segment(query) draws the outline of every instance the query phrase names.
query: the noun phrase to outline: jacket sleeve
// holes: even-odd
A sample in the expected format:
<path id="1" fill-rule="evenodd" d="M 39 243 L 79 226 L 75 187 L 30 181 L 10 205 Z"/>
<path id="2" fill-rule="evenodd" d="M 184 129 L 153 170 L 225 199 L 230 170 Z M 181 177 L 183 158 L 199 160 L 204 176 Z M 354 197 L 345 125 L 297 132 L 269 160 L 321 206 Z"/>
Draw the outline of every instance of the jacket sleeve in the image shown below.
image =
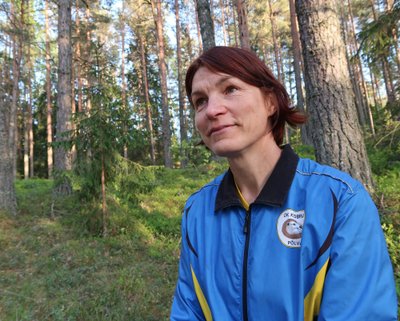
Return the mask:
<path id="1" fill-rule="evenodd" d="M 185 211 L 182 218 L 181 233 L 182 238 L 181 247 L 178 278 L 173 301 L 170 318 L 171 321 L 188 321 L 205 320 L 198 300 L 195 291 L 192 277 L 190 261 L 190 251 L 188 243 L 186 239 L 187 227 L 187 216 Z"/>
<path id="2" fill-rule="evenodd" d="M 331 251 L 331 265 L 326 276 L 318 321 L 325 321 L 376 321 L 397 321 L 397 303 L 394 276 L 383 233 L 381 227 L 377 210 L 372 200 L 364 188 L 360 187 L 358 191 L 349 197 L 339 202 Z"/>

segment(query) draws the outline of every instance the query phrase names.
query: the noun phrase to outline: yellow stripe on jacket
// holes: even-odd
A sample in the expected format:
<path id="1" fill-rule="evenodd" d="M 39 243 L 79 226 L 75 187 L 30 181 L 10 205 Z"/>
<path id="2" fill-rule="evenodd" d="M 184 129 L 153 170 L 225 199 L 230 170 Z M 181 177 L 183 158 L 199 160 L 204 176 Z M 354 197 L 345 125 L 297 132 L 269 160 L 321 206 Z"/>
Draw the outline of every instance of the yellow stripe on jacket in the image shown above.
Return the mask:
<path id="1" fill-rule="evenodd" d="M 329 257 L 318 273 L 316 277 L 313 285 L 311 289 L 306 296 L 304 300 L 304 321 L 312 321 L 314 317 L 319 314 L 322 297 L 323 289 L 327 270 L 329 261 Z"/>
<path id="2" fill-rule="evenodd" d="M 201 288 L 193 269 L 191 265 L 191 269 L 192 277 L 196 294 L 197 297 L 204 315 L 206 320 L 207 321 L 211 321 L 213 320 L 211 312 L 209 306 Z"/>

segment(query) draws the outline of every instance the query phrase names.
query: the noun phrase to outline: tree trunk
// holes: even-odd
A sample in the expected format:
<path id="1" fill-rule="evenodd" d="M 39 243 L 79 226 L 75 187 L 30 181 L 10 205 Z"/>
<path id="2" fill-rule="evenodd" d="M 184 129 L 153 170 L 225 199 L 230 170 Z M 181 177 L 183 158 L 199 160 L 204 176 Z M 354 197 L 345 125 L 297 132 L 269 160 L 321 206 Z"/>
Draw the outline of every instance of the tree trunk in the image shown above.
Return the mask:
<path id="1" fill-rule="evenodd" d="M 70 137 L 69 132 L 72 128 L 71 120 L 72 104 L 72 88 L 71 84 L 72 72 L 72 59 L 71 36 L 71 2 L 68 0 L 60 0 L 58 3 L 58 76 L 57 99 L 57 131 L 56 142 L 61 143 L 69 142 Z M 58 146 L 55 150 L 55 168 L 59 171 L 71 170 L 72 166 L 72 154 L 69 148 Z M 71 192 L 71 187 L 67 181 L 63 180 L 60 185 L 56 187 L 56 191 L 62 194 L 67 194 Z"/>
<path id="2" fill-rule="evenodd" d="M 108 234 L 107 222 L 108 218 L 107 215 L 106 194 L 106 185 L 105 168 L 104 151 L 102 151 L 101 158 L 101 183 L 102 203 L 102 236 L 107 238 Z"/>
<path id="3" fill-rule="evenodd" d="M 91 83 L 92 77 L 90 72 L 91 64 L 92 66 L 92 61 L 91 56 L 92 58 L 91 49 L 91 35 L 90 22 L 90 18 L 91 14 L 89 5 L 91 4 L 87 2 L 87 6 L 85 12 L 86 20 L 87 24 L 86 39 L 86 58 L 88 67 L 86 71 L 86 78 L 87 82 L 86 86 L 87 90 L 86 105 L 85 111 L 89 114 L 92 108 L 91 99 Z"/>
<path id="4" fill-rule="evenodd" d="M 48 10 L 49 0 L 45 0 L 45 17 L 46 39 L 46 96 L 47 114 L 46 121 L 47 143 L 47 159 L 48 177 L 51 178 L 53 170 L 53 149 L 52 145 L 53 139 L 52 116 L 52 106 L 51 83 L 51 72 L 50 39 L 49 23 Z"/>
<path id="5" fill-rule="evenodd" d="M 10 78 L 10 71 L 11 67 L 8 62 L 10 59 L 10 54 L 7 53 L 7 48 L 5 48 L 5 56 L 3 61 L 8 63 L 0 64 L 0 141 L 0 210 L 9 212 L 15 216 L 17 213 L 17 203 L 14 183 L 13 166 L 13 160 L 11 156 L 9 141 L 10 129 L 9 131 L 11 104 L 10 93 L 12 89 L 12 82 Z M 10 46 L 12 41 L 9 41 Z"/>
<path id="6" fill-rule="evenodd" d="M 350 1 L 348 1 L 347 6 L 347 16 L 343 13 L 342 15 L 345 39 L 345 43 L 348 42 L 349 52 L 348 63 L 350 70 L 351 77 L 354 91 L 356 99 L 356 104 L 360 123 L 362 126 L 369 125 L 372 132 L 374 131 L 372 124 L 373 124 L 369 116 L 369 110 L 368 99 L 364 80 L 362 66 L 358 54 L 358 43 L 356 38 L 356 34 L 353 17 L 352 9 Z"/>
<path id="7" fill-rule="evenodd" d="M 4 210 L 14 215 L 16 215 L 17 204 L 14 184 L 13 163 L 14 161 L 11 155 L 9 143 L 9 136 L 10 132 L 9 130 L 10 108 L 11 108 L 8 93 L 5 92 L 2 86 L 0 88 L 0 138 L 1 136 L 0 143 L 0 210 Z"/>
<path id="8" fill-rule="evenodd" d="M 164 159 L 164 165 L 169 168 L 172 168 L 171 147 L 171 140 L 170 119 L 168 103 L 167 88 L 167 72 L 165 58 L 164 38 L 163 25 L 162 11 L 161 6 L 161 2 L 157 0 L 153 0 L 151 1 L 153 12 L 156 28 L 156 33 L 158 53 L 158 62 L 160 71 L 161 83 L 162 105 L 162 115 L 163 113 L 162 122 L 163 137 Z"/>
<path id="9" fill-rule="evenodd" d="M 393 84 L 391 80 L 388 63 L 386 57 L 382 56 L 381 56 L 377 58 L 381 63 L 382 70 L 386 93 L 388 102 L 391 103 L 395 101 L 394 89 Z M 371 9 L 373 14 L 374 22 L 378 19 L 377 13 L 375 9 L 374 1 L 370 0 Z"/>
<path id="10" fill-rule="evenodd" d="M 125 15 L 124 17 L 125 2 L 126 1 L 122 0 L 122 12 L 120 16 L 121 18 L 121 96 L 122 100 L 123 118 L 123 131 L 125 138 L 127 134 L 127 128 L 126 121 L 128 116 L 127 113 L 127 105 L 126 90 L 125 67 Z M 123 147 L 123 155 L 125 159 L 128 159 L 128 150 L 126 142 Z"/>
<path id="11" fill-rule="evenodd" d="M 24 145 L 24 178 L 29 178 L 34 176 L 34 171 L 33 146 L 34 142 L 33 142 L 32 109 L 32 101 L 33 97 L 32 90 L 32 72 L 33 66 L 31 60 L 30 39 L 28 42 L 27 59 L 27 63 L 28 73 L 27 78 L 28 84 L 27 88 L 28 90 L 28 94 L 25 115 L 24 114 L 25 124 L 25 131 L 24 138 L 25 136 Z"/>
<path id="12" fill-rule="evenodd" d="M 146 111 L 146 117 L 147 129 L 149 134 L 150 142 L 150 153 L 151 163 L 155 166 L 155 142 L 153 133 L 152 112 L 149 91 L 149 87 L 147 75 L 147 65 L 146 60 L 145 45 L 141 35 L 138 35 L 138 39 L 140 48 L 140 55 L 141 59 L 142 73 L 144 88 Z"/>
<path id="13" fill-rule="evenodd" d="M 363 139 L 359 126 L 353 98 L 353 93 L 347 65 L 344 44 L 340 34 L 340 26 L 339 17 L 336 11 L 335 0 L 327 0 L 322 2 L 315 0 L 296 0 L 296 7 L 299 23 L 303 52 L 305 72 L 305 81 L 307 96 L 307 104 L 310 115 L 313 132 L 312 137 L 316 153 L 317 162 L 328 164 L 347 172 L 363 182 L 369 189 L 373 190 L 373 182 Z"/>
<path id="14" fill-rule="evenodd" d="M 351 35 L 353 50 L 353 55 L 355 59 L 355 70 L 357 74 L 357 78 L 359 82 L 359 87 L 360 87 L 362 107 L 367 118 L 372 135 L 375 136 L 375 131 L 374 122 L 371 109 L 369 103 L 367 86 L 364 77 L 364 73 L 361 61 L 359 55 L 358 57 L 359 45 L 356 36 L 356 31 L 353 16 L 351 4 L 350 0 L 348 0 L 348 15 L 350 19 Z"/>
<path id="15" fill-rule="evenodd" d="M 177 53 L 178 84 L 179 102 L 179 112 L 180 134 L 180 162 L 181 167 L 186 167 L 187 163 L 187 155 L 186 151 L 187 139 L 186 108 L 184 99 L 185 97 L 183 80 L 182 69 L 181 39 L 181 30 L 179 12 L 179 0 L 175 0 L 175 7 L 176 29 Z"/>
<path id="16" fill-rule="evenodd" d="M 13 48 L 13 78 L 12 95 L 11 108 L 9 120 L 9 128 L 10 132 L 8 136 L 9 138 L 9 146 L 10 158 L 13 164 L 12 171 L 15 178 L 16 176 L 16 170 L 17 148 L 18 137 L 17 124 L 17 113 L 19 97 L 19 92 L 20 68 L 22 56 L 22 47 L 23 43 L 22 36 L 20 35 L 23 31 L 24 21 L 24 10 L 25 2 L 21 0 L 20 7 L 20 16 L 18 21 L 17 15 L 14 11 L 14 5 L 15 4 L 11 3 L 11 15 L 13 20 L 13 24 L 18 30 L 14 30 L 15 33 L 12 38 Z"/>
<path id="17" fill-rule="evenodd" d="M 76 53 L 75 51 L 76 59 L 76 69 L 77 85 L 78 105 L 78 109 L 77 109 L 79 113 L 82 113 L 83 109 L 83 97 L 82 90 L 83 86 L 82 75 L 82 70 L 81 66 L 82 62 L 81 51 L 81 31 L 80 20 L 79 3 L 77 0 L 76 5 L 76 16 L 75 20 L 76 26 Z"/>
<path id="18" fill-rule="evenodd" d="M 274 50 L 277 75 L 280 82 L 283 83 L 283 76 L 281 73 L 281 65 L 279 55 L 279 47 L 277 39 L 277 35 L 275 21 L 274 15 L 272 7 L 271 0 L 268 0 L 269 10 L 269 15 L 271 26 L 271 30 L 273 42 Z"/>
<path id="19" fill-rule="evenodd" d="M 292 45 L 293 51 L 293 63 L 295 78 L 296 96 L 297 104 L 297 108 L 305 113 L 305 102 L 303 93 L 302 78 L 302 64 L 301 47 L 296 15 L 295 8 L 294 0 L 289 0 L 290 15 L 291 27 Z M 301 128 L 301 136 L 303 144 L 312 145 L 311 135 L 309 126 L 306 122 Z"/>
<path id="20" fill-rule="evenodd" d="M 226 46 L 228 42 L 227 41 L 227 35 L 225 21 L 225 9 L 224 0 L 219 0 L 219 4 L 221 13 L 221 27 L 222 25 L 223 36 L 224 46 Z"/>
<path id="21" fill-rule="evenodd" d="M 197 11 L 200 27 L 203 46 L 203 50 L 206 51 L 211 48 L 215 46 L 215 41 L 214 28 L 211 15 L 210 6 L 209 0 L 196 0 Z"/>
<path id="22" fill-rule="evenodd" d="M 197 36 L 199 47 L 199 52 L 202 52 L 203 50 L 203 45 L 201 37 L 201 32 L 200 28 L 199 15 L 197 11 L 198 6 L 197 5 L 197 0 L 192 0 L 194 1 L 195 13 L 196 28 L 197 32 Z"/>
<path id="23" fill-rule="evenodd" d="M 238 46 L 239 41 L 238 36 L 238 32 L 237 21 L 234 8 L 231 8 L 232 18 L 233 23 L 234 37 L 234 46 Z M 229 7 L 230 9 L 230 6 Z"/>
<path id="24" fill-rule="evenodd" d="M 250 50 L 250 45 L 249 34 L 247 18 L 247 10 L 245 0 L 236 0 L 236 5 L 238 17 L 238 21 L 239 33 L 241 48 Z"/>
<path id="25" fill-rule="evenodd" d="M 189 126 L 189 122 L 186 122 L 187 127 L 189 132 L 190 129 L 190 135 L 192 141 L 194 137 L 197 137 L 198 133 L 196 129 L 195 128 L 195 120 L 194 110 L 193 108 L 189 108 L 189 118 L 190 124 Z M 186 46 L 186 51 L 190 60 L 192 60 L 193 56 L 193 52 L 190 35 L 190 31 L 189 24 L 186 25 L 185 34 L 187 39 Z"/>
<path id="26" fill-rule="evenodd" d="M 23 131 L 23 176 L 25 180 L 29 179 L 29 148 L 28 119 L 28 101 L 29 99 L 26 91 L 28 86 L 24 86 L 24 98 L 25 102 L 24 105 L 25 109 L 23 112 L 23 118 L 24 122 Z"/>

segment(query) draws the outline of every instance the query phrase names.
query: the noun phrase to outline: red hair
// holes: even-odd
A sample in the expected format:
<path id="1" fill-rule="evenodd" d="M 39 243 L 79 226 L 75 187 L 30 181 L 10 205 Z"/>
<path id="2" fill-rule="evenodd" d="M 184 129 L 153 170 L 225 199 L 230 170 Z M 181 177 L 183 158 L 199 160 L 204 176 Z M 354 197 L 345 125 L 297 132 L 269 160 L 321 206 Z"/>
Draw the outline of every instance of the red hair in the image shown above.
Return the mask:
<path id="1" fill-rule="evenodd" d="M 193 78 L 200 67 L 205 67 L 214 72 L 224 73 L 237 78 L 251 85 L 259 88 L 266 95 L 273 94 L 277 104 L 275 113 L 271 116 L 272 132 L 275 140 L 278 145 L 282 144 L 283 140 L 285 123 L 293 127 L 305 123 L 306 117 L 303 113 L 296 109 L 291 107 L 289 96 L 285 88 L 274 76 L 271 71 L 253 52 L 243 49 L 231 47 L 217 46 L 205 52 L 194 61 L 187 70 L 185 82 L 186 91 L 189 101 L 193 104 L 191 98 Z"/>

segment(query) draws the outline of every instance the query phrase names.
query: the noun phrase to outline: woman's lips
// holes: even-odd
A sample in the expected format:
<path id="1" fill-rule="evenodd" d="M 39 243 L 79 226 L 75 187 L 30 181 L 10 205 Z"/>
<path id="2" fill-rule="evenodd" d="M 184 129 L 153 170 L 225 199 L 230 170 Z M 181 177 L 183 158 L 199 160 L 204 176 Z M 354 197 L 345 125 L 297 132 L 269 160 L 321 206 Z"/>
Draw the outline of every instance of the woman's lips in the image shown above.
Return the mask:
<path id="1" fill-rule="evenodd" d="M 232 127 L 234 125 L 228 124 L 230 125 L 224 125 L 212 127 L 209 131 L 208 136 L 210 136 L 214 134 L 217 134 L 223 131 L 224 129 Z"/>

